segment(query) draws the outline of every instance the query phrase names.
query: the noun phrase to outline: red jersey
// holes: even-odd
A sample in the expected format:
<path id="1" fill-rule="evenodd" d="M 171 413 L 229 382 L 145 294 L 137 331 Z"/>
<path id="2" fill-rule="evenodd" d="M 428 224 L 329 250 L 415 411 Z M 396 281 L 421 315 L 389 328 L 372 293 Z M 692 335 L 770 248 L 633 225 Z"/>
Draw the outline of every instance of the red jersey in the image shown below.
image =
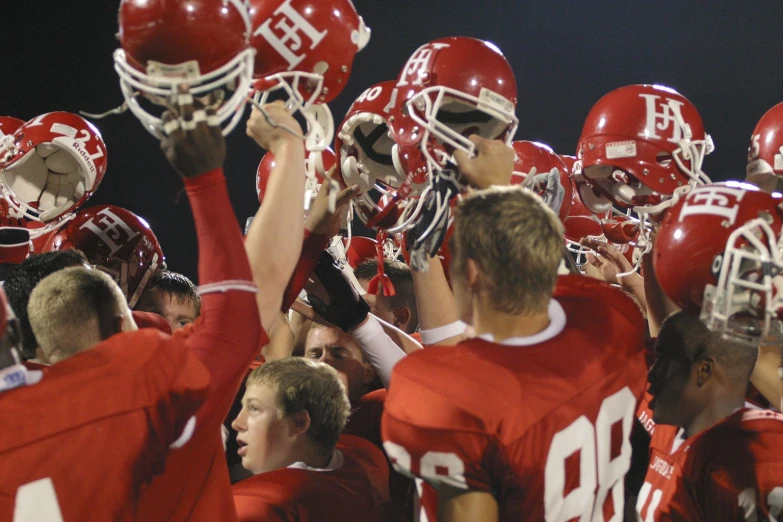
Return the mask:
<path id="1" fill-rule="evenodd" d="M 47 368 L 40 383 L 10 390 L 0 394 L 0 470 L 0 520 L 23 520 L 106 521 L 135 520 L 140 488 L 162 471 L 171 443 L 185 444 L 194 425 L 187 424 L 206 397 L 209 380 L 208 370 L 180 340 L 152 330 L 140 330 L 116 335 L 97 346 Z"/>
<path id="2" fill-rule="evenodd" d="M 598 280 L 579 276 L 560 277 L 550 309 L 550 325 L 540 334 L 499 345 L 479 338 L 465 341 L 454 347 L 429 347 L 400 360 L 393 372 L 382 424 L 384 447 L 397 469 L 405 469 L 436 487 L 491 492 L 498 501 L 500 520 L 565 520 L 588 513 L 623 513 L 623 479 L 631 463 L 630 433 L 636 407 L 647 381 L 643 347 L 644 321 L 634 301 L 624 293 Z M 431 500 L 424 498 L 424 510 L 433 515 Z"/>
<path id="3" fill-rule="evenodd" d="M 184 181 L 192 209 L 199 243 L 199 282 L 202 293 L 206 289 L 219 290 L 202 294 L 202 314 L 194 326 L 176 331 L 175 336 L 187 337 L 188 348 L 210 369 L 211 379 L 208 398 L 196 414 L 198 428 L 189 444 L 171 453 L 166 463 L 165 471 L 144 491 L 139 503 L 139 520 L 146 522 L 166 521 L 211 522 L 229 522 L 236 519 L 221 432 L 221 426 L 249 364 L 258 355 L 259 337 L 266 338 L 260 322 L 255 293 L 242 290 L 252 287 L 252 276 L 239 227 L 229 200 L 222 168 Z"/>
<path id="4" fill-rule="evenodd" d="M 353 435 L 362 438 L 371 442 L 382 450 L 381 429 L 381 420 L 387 393 L 385 388 L 370 392 L 361 397 L 357 404 L 353 405 L 348 421 L 343 431 L 344 434 Z"/>
<path id="5" fill-rule="evenodd" d="M 368 441 L 353 436 L 343 436 L 337 446 L 334 459 L 342 460 L 342 464 L 334 470 L 321 470 L 286 468 L 256 475 L 232 485 L 234 500 L 240 521 L 252 522 L 346 522 L 376 522 L 380 520 L 379 509 L 388 499 L 388 467 L 384 455 Z"/>
<path id="6" fill-rule="evenodd" d="M 783 445 L 783 415 L 767 410 L 741 409 L 712 427 L 684 440 L 680 437 L 657 441 L 656 447 L 651 449 L 650 465 L 644 485 L 639 494 L 637 509 L 644 521 L 703 521 L 708 522 L 777 520 L 783 510 L 783 454 L 780 449 Z"/>
<path id="7" fill-rule="evenodd" d="M 364 395 L 352 409 L 348 422 L 343 431 L 343 435 L 353 435 L 371 442 L 383 452 L 383 447 L 381 437 L 381 420 L 387 393 L 386 389 L 379 389 Z M 399 514 L 411 511 L 410 507 L 413 503 L 413 494 L 412 481 L 409 477 L 392 470 L 389 474 L 389 489 L 392 505 L 389 506 L 390 518 L 396 520 L 401 518 Z"/>

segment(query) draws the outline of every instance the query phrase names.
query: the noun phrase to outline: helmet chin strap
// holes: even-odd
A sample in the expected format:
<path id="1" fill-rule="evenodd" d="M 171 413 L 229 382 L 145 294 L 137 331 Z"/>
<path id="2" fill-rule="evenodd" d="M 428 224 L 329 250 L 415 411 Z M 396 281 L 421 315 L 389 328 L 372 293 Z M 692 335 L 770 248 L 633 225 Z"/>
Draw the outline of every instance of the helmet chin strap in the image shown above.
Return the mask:
<path id="1" fill-rule="evenodd" d="M 129 308 L 133 309 L 143 293 L 150 278 L 157 272 L 159 265 L 159 257 L 157 253 L 155 253 L 150 264 L 134 292 L 133 295 L 128 297 L 128 304 Z M 129 288 L 127 279 L 128 275 L 128 264 L 123 262 L 121 270 L 121 279 L 123 282 L 121 286 L 126 296 Z"/>

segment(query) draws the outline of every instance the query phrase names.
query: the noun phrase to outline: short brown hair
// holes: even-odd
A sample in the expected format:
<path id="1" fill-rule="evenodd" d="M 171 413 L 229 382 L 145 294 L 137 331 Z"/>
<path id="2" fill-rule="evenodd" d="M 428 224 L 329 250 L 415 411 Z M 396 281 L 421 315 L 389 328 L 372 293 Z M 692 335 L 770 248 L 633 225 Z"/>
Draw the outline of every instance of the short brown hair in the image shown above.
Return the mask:
<path id="1" fill-rule="evenodd" d="M 333 451 L 350 414 L 350 405 L 345 388 L 334 369 L 323 363 L 317 363 L 296 356 L 268 362 L 252 372 L 248 378 L 246 386 L 265 384 L 274 390 L 280 417 L 289 417 L 300 411 L 307 411 L 310 418 L 310 425 L 307 434 L 313 443 L 327 455 Z"/>
<path id="2" fill-rule="evenodd" d="M 100 318 L 107 313 L 113 316 L 117 314 L 120 303 L 124 303 L 125 299 L 116 283 L 106 274 L 100 271 L 79 266 L 62 269 L 47 276 L 33 289 L 27 308 L 31 326 L 39 345 L 47 356 L 57 351 L 60 359 L 69 357 L 101 341 Z"/>
<path id="3" fill-rule="evenodd" d="M 488 286 L 487 292 L 494 307 L 498 310 L 508 314 L 540 313 L 546 310 L 557 279 L 557 271 L 563 255 L 564 242 L 563 229 L 558 217 L 536 194 L 519 186 L 511 187 L 495 187 L 475 192 L 463 199 L 457 206 L 452 243 L 453 266 L 459 274 L 463 274 L 468 259 L 472 259 L 478 266 Z"/>
<path id="4" fill-rule="evenodd" d="M 416 300 L 411 269 L 402 261 L 385 259 L 384 264 L 384 272 L 391 280 L 395 290 L 395 296 L 387 296 L 379 294 L 377 298 L 384 303 L 386 309 L 393 311 L 406 308 L 411 310 L 410 331 L 416 331 L 418 327 L 418 318 Z M 378 271 L 377 259 L 369 259 L 360 263 L 354 271 L 355 277 L 359 280 L 370 281 L 377 275 Z"/>

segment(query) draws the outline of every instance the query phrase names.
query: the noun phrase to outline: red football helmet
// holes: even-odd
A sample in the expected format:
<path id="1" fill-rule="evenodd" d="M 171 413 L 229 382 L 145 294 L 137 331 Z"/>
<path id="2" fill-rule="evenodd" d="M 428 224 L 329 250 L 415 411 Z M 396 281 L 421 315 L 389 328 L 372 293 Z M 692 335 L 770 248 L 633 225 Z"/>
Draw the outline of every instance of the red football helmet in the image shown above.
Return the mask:
<path id="1" fill-rule="evenodd" d="M 2 178 L 2 193 L 9 205 L 19 216 L 29 220 L 44 223 L 43 227 L 30 231 L 35 236 L 50 232 L 64 219 L 89 199 L 103 179 L 107 164 L 107 150 L 99 131 L 93 125 L 77 115 L 65 112 L 53 112 L 39 116 L 19 127 L 13 135 L 13 142 L 7 141 L 4 156 L 0 161 L 0 174 Z"/>
<path id="2" fill-rule="evenodd" d="M 119 10 L 119 36 L 121 47 L 114 52 L 115 69 L 120 77 L 120 85 L 128 107 L 151 134 L 160 139 L 165 135 L 161 120 L 139 104 L 138 94 L 159 105 L 163 105 L 175 95 L 180 84 L 188 85 L 192 96 L 203 96 L 220 88 L 232 92 L 216 111 L 225 135 L 240 121 L 252 81 L 254 50 L 249 44 L 251 22 L 245 0 L 191 0 L 185 1 L 153 0 L 122 0 Z"/>
<path id="3" fill-rule="evenodd" d="M 338 129 L 335 142 L 335 149 L 339 155 L 338 169 L 339 179 L 344 187 L 357 183 L 363 195 L 374 188 L 384 194 L 387 187 L 399 188 L 405 177 L 396 170 L 391 152 L 395 144 L 388 130 L 388 117 L 392 107 L 391 98 L 395 81 L 385 81 L 368 88 L 353 102 Z"/>
<path id="4" fill-rule="evenodd" d="M 375 260 L 376 256 L 376 241 L 372 238 L 361 236 L 353 236 L 349 243 L 347 239 L 343 240 L 346 250 L 345 252 L 347 261 L 351 268 L 356 269 L 362 263 L 368 260 Z"/>
<path id="5" fill-rule="evenodd" d="M 489 139 L 501 139 L 510 145 L 519 122 L 514 113 L 517 101 L 516 81 L 511 67 L 499 49 L 492 43 L 468 37 L 448 37 L 435 40 L 418 48 L 408 60 L 397 78 L 397 89 L 394 113 L 390 118 L 390 127 L 394 140 L 401 145 L 420 145 L 431 170 L 442 166 L 444 158 L 430 147 L 431 140 L 443 145 L 449 153 L 459 149 L 474 156 L 475 145 L 467 138 L 473 134 Z"/>
<path id="6" fill-rule="evenodd" d="M 146 221 L 128 210 L 110 205 L 102 205 L 82 210 L 63 228 L 52 235 L 44 249 L 45 252 L 72 249 L 79 249 L 85 254 L 90 264 L 110 275 L 118 284 L 128 301 L 130 308 L 134 307 L 152 276 L 159 270 L 165 270 L 165 258 L 159 243 Z"/>
<path id="7" fill-rule="evenodd" d="M 755 185 L 769 192 L 780 191 L 780 185 L 779 181 L 783 176 L 783 102 L 776 105 L 764 114 L 757 124 L 753 132 L 748 153 L 748 161 L 746 173 L 746 181 Z"/>
<path id="8" fill-rule="evenodd" d="M 583 201 L 592 211 L 601 212 L 606 210 L 607 198 L 621 207 L 645 209 L 649 212 L 659 212 L 661 202 L 672 197 L 677 189 L 691 185 L 710 183 L 709 179 L 702 170 L 703 157 L 714 149 L 712 140 L 705 132 L 701 117 L 691 102 L 671 88 L 655 85 L 631 85 L 609 92 L 593 106 L 585 122 L 579 144 L 579 154 L 583 174 L 593 189 L 586 186 L 580 186 Z"/>
<path id="9" fill-rule="evenodd" d="M 401 151 L 391 138 L 388 128 L 388 118 L 394 106 L 392 96 L 396 82 L 388 81 L 377 84 L 366 90 L 352 104 L 338 130 L 335 147 L 340 155 L 338 166 L 339 180 L 344 187 L 357 183 L 362 192 L 354 199 L 356 212 L 365 224 L 374 229 L 394 229 L 403 213 L 409 195 L 418 196 L 426 184 L 426 166 L 419 148 L 410 146 Z M 413 166 L 413 158 L 419 159 L 418 167 Z"/>
<path id="10" fill-rule="evenodd" d="M 702 312 L 702 318 L 711 329 L 721 331 L 740 340 L 755 342 L 770 333 L 770 322 L 776 318 L 781 296 L 780 272 L 783 268 L 778 242 L 783 224 L 781 217 L 781 200 L 748 184 L 736 182 L 725 182 L 694 188 L 663 216 L 653 248 L 654 269 L 661 287 L 668 297 L 684 310 Z"/>
<path id="11" fill-rule="evenodd" d="M 307 150 L 321 150 L 331 143 L 334 131 L 332 115 L 325 104 L 335 99 L 347 84 L 355 55 L 366 46 L 370 38 L 370 31 L 349 0 L 249 0 L 253 29 L 251 42 L 256 51 L 254 89 L 258 92 L 257 101 L 263 105 L 276 90 L 286 95 L 286 105 L 292 113 L 299 112 L 307 122 Z"/>
<path id="12" fill-rule="evenodd" d="M 25 123 L 23 120 L 14 117 L 6 116 L 0 116 L 0 139 L 1 141 L 3 137 L 13 135 L 14 132 Z M 2 142 L 0 141 L 0 147 L 2 147 Z"/>
<path id="13" fill-rule="evenodd" d="M 512 146 L 515 152 L 515 162 L 511 180 L 511 185 L 521 185 L 531 190 L 543 198 L 547 205 L 557 213 L 561 221 L 564 223 L 569 213 L 573 195 L 573 188 L 566 164 L 559 157 L 550 147 L 542 143 L 522 140 L 513 142 Z"/>
<path id="14" fill-rule="evenodd" d="M 305 152 L 306 157 L 304 162 L 307 181 L 305 192 L 304 210 L 309 211 L 312 201 L 316 196 L 321 185 L 324 181 L 328 172 L 336 163 L 336 158 L 334 153 L 330 147 L 320 152 Z M 266 152 L 258 166 L 256 180 L 257 195 L 260 203 L 262 203 L 270 175 L 273 169 L 276 165 L 273 152 Z"/>

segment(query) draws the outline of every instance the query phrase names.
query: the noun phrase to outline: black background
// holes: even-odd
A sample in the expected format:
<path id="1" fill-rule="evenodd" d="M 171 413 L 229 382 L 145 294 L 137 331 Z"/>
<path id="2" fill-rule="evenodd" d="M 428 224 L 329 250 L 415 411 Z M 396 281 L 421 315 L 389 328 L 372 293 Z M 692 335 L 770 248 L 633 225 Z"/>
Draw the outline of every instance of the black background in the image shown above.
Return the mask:
<path id="1" fill-rule="evenodd" d="M 600 96 L 617 87 L 633 83 L 661 83 L 679 90 L 698 107 L 717 148 L 705 161 L 705 170 L 715 180 L 743 178 L 750 132 L 765 110 L 783 100 L 783 1 L 732 0 L 710 1 L 678 0 L 548 0 L 522 1 L 410 0 L 405 2 L 356 0 L 356 7 L 374 33 L 368 46 L 357 57 L 351 81 L 331 108 L 338 123 L 353 99 L 372 83 L 395 78 L 408 56 L 420 44 L 442 36 L 463 35 L 491 40 L 502 49 L 516 72 L 519 95 L 519 138 L 546 142 L 560 153 L 573 153 L 585 115 Z M 112 63 L 112 52 L 117 46 L 116 0 L 24 1 L 3 0 L 0 15 L 0 114 L 28 119 L 53 110 L 101 112 L 121 104 L 122 98 Z M 129 113 L 97 122 L 109 150 L 107 176 L 89 204 L 110 203 L 125 207 L 147 218 L 161 243 L 171 269 L 196 276 L 195 235 L 186 198 L 178 196 L 182 184 L 165 161 L 156 142 Z M 235 208 L 241 223 L 257 209 L 253 177 L 262 152 L 244 134 L 242 125 L 229 137 L 229 158 L 225 167 Z"/>

